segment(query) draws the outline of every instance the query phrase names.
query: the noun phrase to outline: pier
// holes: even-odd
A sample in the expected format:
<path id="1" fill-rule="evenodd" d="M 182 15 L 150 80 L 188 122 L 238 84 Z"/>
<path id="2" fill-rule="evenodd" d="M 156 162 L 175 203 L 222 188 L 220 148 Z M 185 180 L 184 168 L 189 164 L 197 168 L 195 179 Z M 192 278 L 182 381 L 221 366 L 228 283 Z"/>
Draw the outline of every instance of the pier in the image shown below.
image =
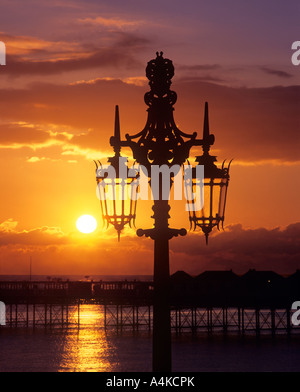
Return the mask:
<path id="1" fill-rule="evenodd" d="M 300 328 L 291 323 L 291 306 L 294 301 L 300 300 L 299 283 L 300 270 L 286 278 L 271 272 L 250 270 L 246 275 L 238 276 L 231 271 L 208 271 L 196 277 L 192 277 L 181 271 L 171 276 L 171 328 L 175 334 L 205 332 L 211 334 L 217 332 L 227 333 L 236 332 L 240 334 L 253 333 L 259 336 L 266 333 L 274 335 L 300 333 Z M 0 281 L 0 299 L 6 305 L 6 325 L 0 328 L 57 328 L 80 328 L 80 310 L 83 305 L 97 306 L 103 313 L 103 324 L 98 326 L 108 330 L 145 330 L 151 332 L 153 327 L 153 281 L 66 281 L 55 280 L 51 281 Z"/>

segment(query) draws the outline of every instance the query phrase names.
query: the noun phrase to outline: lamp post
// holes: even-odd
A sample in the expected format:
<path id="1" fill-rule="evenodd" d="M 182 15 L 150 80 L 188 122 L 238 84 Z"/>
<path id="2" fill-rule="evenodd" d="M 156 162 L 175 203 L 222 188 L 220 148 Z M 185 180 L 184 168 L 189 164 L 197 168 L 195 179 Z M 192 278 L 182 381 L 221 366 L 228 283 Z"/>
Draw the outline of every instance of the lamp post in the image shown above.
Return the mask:
<path id="1" fill-rule="evenodd" d="M 169 272 L 169 241 L 175 236 L 184 236 L 188 233 L 184 228 L 180 229 L 170 228 L 168 223 L 170 210 L 169 201 L 163 194 L 164 179 L 162 173 L 158 171 L 158 178 L 154 179 L 151 172 L 153 167 L 163 167 L 164 165 L 175 173 L 188 160 L 191 147 L 202 146 L 203 154 L 195 158 L 197 164 L 192 170 L 192 176 L 189 181 L 185 181 L 185 188 L 188 201 L 188 206 L 190 225 L 194 230 L 198 227 L 202 229 L 207 239 L 214 226 L 219 227 L 219 223 L 223 224 L 230 165 L 219 168 L 215 165 L 216 158 L 209 154 L 210 146 L 214 144 L 214 136 L 209 132 L 208 109 L 208 103 L 205 104 L 203 139 L 197 139 L 197 133 L 189 134 L 183 132 L 176 126 L 173 115 L 173 106 L 177 99 L 176 93 L 170 89 L 171 80 L 174 75 L 174 68 L 171 60 L 163 58 L 163 52 L 157 53 L 156 58 L 148 62 L 146 69 L 146 75 L 149 80 L 150 91 L 145 94 L 144 100 L 148 107 L 148 118 L 144 129 L 135 135 L 125 135 L 125 140 L 121 140 L 120 133 L 119 110 L 116 106 L 114 136 L 110 138 L 110 143 L 114 150 L 115 156 L 108 159 L 109 165 L 104 168 L 100 162 L 96 161 L 96 178 L 98 185 L 102 216 L 108 225 L 112 224 L 118 232 L 118 238 L 125 225 L 134 223 L 136 215 L 136 204 L 139 187 L 139 177 L 141 173 L 137 170 L 128 178 L 129 170 L 126 158 L 120 155 L 121 147 L 129 147 L 137 163 L 146 170 L 152 192 L 157 194 L 152 207 L 153 211 L 154 227 L 149 229 L 138 229 L 136 234 L 140 237 L 145 236 L 154 240 L 154 278 L 153 317 L 153 371 L 171 371 L 171 340 Z M 197 173 L 197 165 L 204 166 L 204 178 L 198 178 Z M 170 192 L 173 181 L 170 177 L 168 187 Z M 200 203 L 199 209 L 195 208 L 197 196 Z M 114 175 L 109 175 L 109 169 L 113 169 Z"/>

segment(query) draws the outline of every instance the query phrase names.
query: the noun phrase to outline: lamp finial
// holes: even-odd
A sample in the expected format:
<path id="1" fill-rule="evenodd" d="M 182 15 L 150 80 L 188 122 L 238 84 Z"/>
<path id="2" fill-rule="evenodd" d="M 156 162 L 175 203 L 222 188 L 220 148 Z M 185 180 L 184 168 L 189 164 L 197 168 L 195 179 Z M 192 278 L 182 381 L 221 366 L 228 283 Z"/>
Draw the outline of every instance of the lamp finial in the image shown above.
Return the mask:
<path id="1" fill-rule="evenodd" d="M 119 109 L 118 105 L 116 105 L 115 110 L 115 121 L 114 136 L 116 141 L 120 141 L 120 126 L 119 113 Z"/>
<path id="2" fill-rule="evenodd" d="M 204 152 L 208 152 L 210 148 L 211 143 L 210 142 L 210 138 L 209 123 L 208 106 L 208 102 L 205 102 L 205 111 L 204 115 L 203 134 L 203 150 Z"/>

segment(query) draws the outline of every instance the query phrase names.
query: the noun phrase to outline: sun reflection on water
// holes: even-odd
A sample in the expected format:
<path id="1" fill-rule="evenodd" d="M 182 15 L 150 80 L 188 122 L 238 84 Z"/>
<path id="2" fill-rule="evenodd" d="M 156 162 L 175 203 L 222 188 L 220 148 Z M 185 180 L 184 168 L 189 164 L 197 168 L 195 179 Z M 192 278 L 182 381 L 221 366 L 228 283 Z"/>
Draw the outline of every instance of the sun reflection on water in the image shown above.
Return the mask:
<path id="1" fill-rule="evenodd" d="M 103 320 L 104 316 L 102 307 L 90 305 L 80 305 L 80 327 L 71 331 L 66 335 L 60 364 L 59 371 L 84 372 L 108 372 L 112 370 L 112 363 L 115 362 L 115 348 L 107 339 L 103 325 Z M 77 318 L 77 313 L 72 316 Z"/>

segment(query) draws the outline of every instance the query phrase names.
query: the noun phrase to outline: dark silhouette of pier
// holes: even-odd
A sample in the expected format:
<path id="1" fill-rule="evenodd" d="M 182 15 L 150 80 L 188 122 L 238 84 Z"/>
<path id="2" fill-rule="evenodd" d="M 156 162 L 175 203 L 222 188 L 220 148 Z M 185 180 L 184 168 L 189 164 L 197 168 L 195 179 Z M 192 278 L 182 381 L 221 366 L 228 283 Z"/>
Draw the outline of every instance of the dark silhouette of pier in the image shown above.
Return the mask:
<path id="1" fill-rule="evenodd" d="M 300 299 L 300 270 L 286 277 L 271 271 L 262 271 L 250 270 L 240 277 L 231 271 L 206 271 L 194 278 L 181 270 L 170 276 L 171 320 L 171 327 L 176 333 L 206 331 L 211 333 L 215 331 L 246 333 L 252 331 L 259 335 L 264 332 L 276 333 L 280 332 L 289 333 L 300 330 L 291 323 L 291 304 Z M 104 319 L 103 327 L 107 329 L 142 329 L 153 330 L 153 281 L 71 281 L 49 280 L 47 281 L 0 281 L 0 300 L 6 304 L 6 327 L 19 327 L 56 326 L 63 327 L 80 326 L 80 305 L 85 304 L 103 305 Z"/>

